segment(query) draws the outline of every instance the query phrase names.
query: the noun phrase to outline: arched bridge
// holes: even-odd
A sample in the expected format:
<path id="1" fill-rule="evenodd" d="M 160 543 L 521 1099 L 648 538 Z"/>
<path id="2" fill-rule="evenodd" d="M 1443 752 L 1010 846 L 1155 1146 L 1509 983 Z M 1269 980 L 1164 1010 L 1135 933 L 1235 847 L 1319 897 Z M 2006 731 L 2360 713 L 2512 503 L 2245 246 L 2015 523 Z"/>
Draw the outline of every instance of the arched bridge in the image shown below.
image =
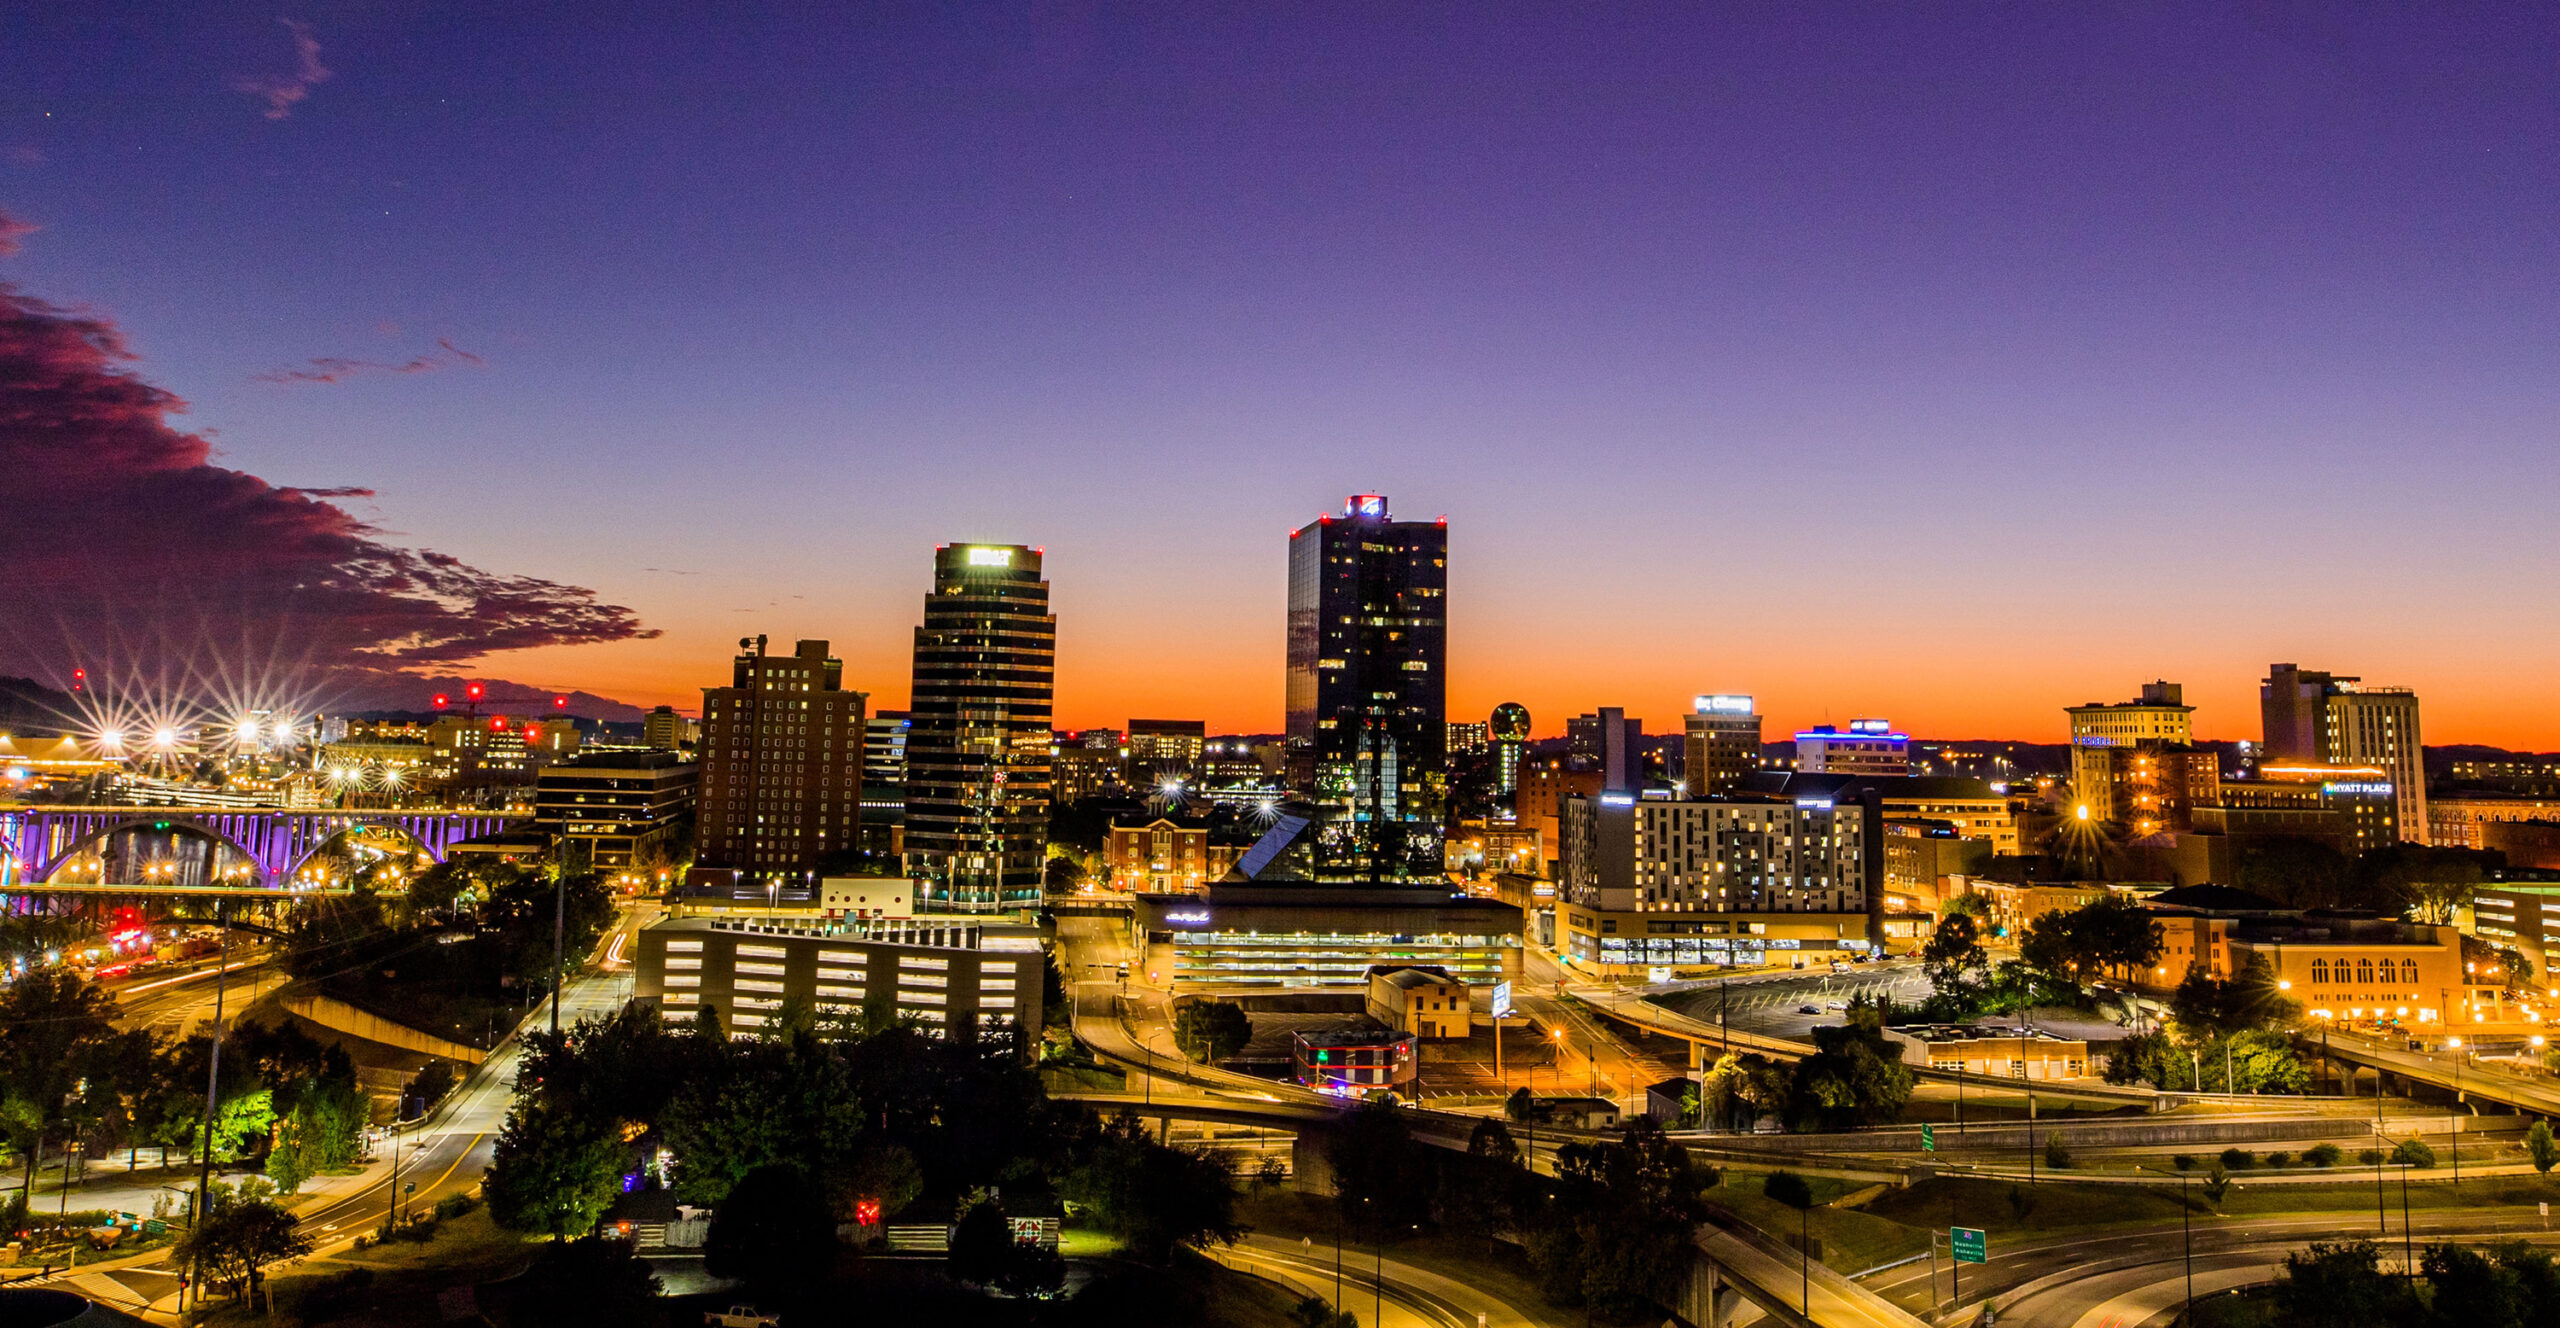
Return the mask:
<path id="1" fill-rule="evenodd" d="M 290 878 L 317 850 L 353 830 L 376 828 L 398 831 L 440 862 L 456 844 L 506 829 L 521 818 L 491 811 L 313 810 L 114 806 L 100 807 L 38 806 L 0 810 L 0 857 L 25 883 L 42 882 L 71 856 L 113 834 L 127 830 L 178 829 L 233 848 L 254 863 L 260 881 L 279 882 Z"/>

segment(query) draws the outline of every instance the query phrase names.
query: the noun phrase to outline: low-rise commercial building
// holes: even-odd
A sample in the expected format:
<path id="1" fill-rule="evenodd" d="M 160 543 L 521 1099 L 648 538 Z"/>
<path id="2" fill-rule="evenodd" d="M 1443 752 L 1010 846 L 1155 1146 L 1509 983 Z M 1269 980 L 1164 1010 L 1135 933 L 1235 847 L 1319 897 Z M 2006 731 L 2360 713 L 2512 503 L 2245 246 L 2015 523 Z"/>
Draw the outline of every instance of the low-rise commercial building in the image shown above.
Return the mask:
<path id="1" fill-rule="evenodd" d="M 665 920 L 639 932 L 632 995 L 651 1002 L 671 1019 L 709 1017 L 730 1037 L 754 1037 L 779 1018 L 787 1001 L 805 1004 L 823 1021 L 907 1019 L 936 1034 L 978 1041 L 1001 1040 L 1030 1055 L 1042 1020 L 1043 934 L 1038 927 L 982 922 L 958 917 L 861 922 L 779 918 L 737 919 L 696 917 Z"/>
<path id="2" fill-rule="evenodd" d="M 2214 804 L 2196 806 L 2191 813 L 2195 831 L 2238 839 L 2277 836 L 2307 838 L 2328 843 L 2349 858 L 2400 842 L 2397 814 L 2403 802 L 2382 768 L 2270 764 L 2261 767 L 2261 779 L 2220 783 Z"/>
<path id="3" fill-rule="evenodd" d="M 2434 846 L 2479 849 L 2485 846 L 2483 826 L 2494 823 L 2538 821 L 2560 822 L 2560 797 L 2484 792 L 2456 792 L 2430 799 L 2428 806 L 2430 841 Z"/>
<path id="4" fill-rule="evenodd" d="M 1386 1030 L 1336 1029 L 1296 1031 L 1292 1036 L 1292 1069 L 1296 1082 L 1320 1092 L 1355 1097 L 1379 1090 L 1395 1090 L 1411 1085 L 1419 1075 L 1419 1054 L 1413 1034 Z"/>
<path id="5" fill-rule="evenodd" d="M 1464 1039 L 1471 1032 L 1471 991 L 1468 983 L 1432 966 L 1380 966 L 1370 970 L 1365 1005 L 1368 1016 L 1383 1025 L 1425 1039 Z"/>
<path id="6" fill-rule="evenodd" d="M 2551 981 L 2550 955 L 2560 950 L 2560 883 L 2511 882 L 2479 887 L 2472 904 L 2473 932 L 2480 940 L 2496 946 L 2515 949 L 2533 965 L 2535 973 L 2547 984 Z"/>
<path id="7" fill-rule="evenodd" d="M 1137 927 L 1144 937 L 1147 979 L 1179 990 L 1275 988 L 1365 989 L 1371 967 L 1426 964 L 1477 986 L 1519 976 L 1522 910 L 1495 900 L 1453 895 L 1445 889 L 1385 885 L 1288 882 L 1271 884 L 1211 884 L 1200 894 L 1141 894 L 1134 900 Z"/>
<path id="8" fill-rule="evenodd" d="M 1979 1075 L 1985 1078 L 2034 1081 L 2081 1078 L 2099 1068 L 2093 1063 L 2087 1042 L 2038 1029 L 1968 1024 L 1911 1024 L 1886 1028 L 1885 1040 L 1901 1049 L 1904 1063 L 1935 1070 Z"/>
<path id="9" fill-rule="evenodd" d="M 2279 986 L 2313 1018 L 2386 1025 L 2447 1023 L 2474 1001 L 2473 985 L 2463 966 L 2461 937 L 2456 927 L 2406 922 L 2346 911 L 2279 909 L 2236 890 L 2209 886 L 2166 891 L 2146 901 L 2159 925 L 2165 951 L 2155 968 L 2136 982 L 2153 990 L 2168 991 L 2192 971 L 2229 981 L 2263 958 Z M 2503 984 L 2482 983 L 2492 992 Z"/>
<path id="10" fill-rule="evenodd" d="M 1827 723 L 1796 734 L 1797 768 L 1800 773 L 1881 776 L 1903 776 L 1909 774 L 1909 735 L 1893 731 L 1889 722 L 1881 719 L 1855 719 L 1845 731 Z"/>
<path id="11" fill-rule="evenodd" d="M 553 835 L 569 859 L 605 873 L 625 873 L 665 862 L 681 824 L 695 808 L 700 766 L 674 751 L 637 751 L 581 756 L 546 767 L 537 776 L 535 823 Z"/>

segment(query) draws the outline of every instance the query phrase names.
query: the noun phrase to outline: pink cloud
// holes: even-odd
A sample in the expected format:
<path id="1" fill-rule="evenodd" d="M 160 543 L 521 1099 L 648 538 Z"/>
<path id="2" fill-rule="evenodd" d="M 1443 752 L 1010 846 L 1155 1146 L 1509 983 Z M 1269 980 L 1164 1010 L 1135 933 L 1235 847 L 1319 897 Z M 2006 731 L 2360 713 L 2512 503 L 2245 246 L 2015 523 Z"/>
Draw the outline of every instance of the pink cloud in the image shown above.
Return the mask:
<path id="1" fill-rule="evenodd" d="M 279 76 L 243 76 L 232 81 L 232 89 L 258 98 L 268 103 L 264 115 L 268 120 L 281 120 L 288 117 L 293 107 L 307 97 L 312 87 L 329 79 L 333 73 L 319 61 L 320 46 L 308 25 L 292 19 L 279 19 L 280 23 L 291 32 L 295 54 L 295 68 L 290 74 Z"/>
<path id="2" fill-rule="evenodd" d="M 0 667 L 54 666 L 75 652 L 221 649 L 290 647 L 323 671 L 375 672 L 450 665 L 504 650 L 654 637 L 628 608 L 598 602 L 593 591 L 544 579 L 482 570 L 439 552 L 398 547 L 329 499 L 365 496 L 363 488 L 288 488 L 215 464 L 206 438 L 169 424 L 185 403 L 125 368 L 132 359 L 112 322 L 52 306 L 0 283 L 0 474 L 7 475 L 11 515 L 0 535 Z"/>
<path id="3" fill-rule="evenodd" d="M 0 257 L 13 256 L 21 251 L 23 237 L 42 229 L 37 225 L 19 220 L 0 212 Z"/>

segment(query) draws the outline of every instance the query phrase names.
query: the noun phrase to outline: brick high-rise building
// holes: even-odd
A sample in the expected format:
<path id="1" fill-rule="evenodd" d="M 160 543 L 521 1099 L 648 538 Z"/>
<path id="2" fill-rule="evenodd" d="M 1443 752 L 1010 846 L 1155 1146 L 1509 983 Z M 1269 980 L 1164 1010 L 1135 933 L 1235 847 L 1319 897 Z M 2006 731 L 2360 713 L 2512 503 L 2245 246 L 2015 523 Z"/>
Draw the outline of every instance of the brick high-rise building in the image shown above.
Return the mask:
<path id="1" fill-rule="evenodd" d="M 916 637 L 907 760 L 906 857 L 930 907 L 989 912 L 1037 903 L 1041 895 L 1050 795 L 1055 628 L 1039 549 L 1013 545 L 958 544 L 937 549 L 934 584 Z"/>
<path id="2" fill-rule="evenodd" d="M 761 886 L 775 881 L 796 890 L 810 887 L 821 856 L 858 847 L 867 694 L 842 689 L 842 665 L 824 640 L 799 640 L 790 656 L 768 655 L 764 636 L 741 640 L 730 687 L 705 689 L 698 757 L 702 769 L 695 882 Z"/>
<path id="3" fill-rule="evenodd" d="M 1693 712 L 1685 718 L 1683 782 L 1687 793 L 1694 798 L 1727 794 L 1759 766 L 1762 724 L 1750 695 L 1719 694 L 1695 696 Z"/>

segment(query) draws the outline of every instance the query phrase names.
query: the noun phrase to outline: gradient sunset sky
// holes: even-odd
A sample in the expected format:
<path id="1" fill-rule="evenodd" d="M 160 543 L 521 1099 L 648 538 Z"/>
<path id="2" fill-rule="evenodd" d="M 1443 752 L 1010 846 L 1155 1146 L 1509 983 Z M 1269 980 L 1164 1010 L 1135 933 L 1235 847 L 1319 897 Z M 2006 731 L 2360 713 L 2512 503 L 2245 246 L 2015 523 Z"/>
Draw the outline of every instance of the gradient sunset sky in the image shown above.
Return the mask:
<path id="1" fill-rule="evenodd" d="M 2428 740 L 2560 749 L 2560 9 L 2510 4 L 1142 5 L 585 6 L 197 3 L 11 7 L 0 40 L 0 211 L 31 226 L 0 279 L 120 328 L 137 375 L 185 399 L 225 465 L 282 486 L 371 488 L 339 503 L 394 542 L 595 591 L 662 635 L 492 654 L 475 672 L 690 709 L 744 634 L 830 638 L 876 706 L 900 705 L 935 543 L 977 539 L 1044 545 L 1058 616 L 1060 725 L 1196 716 L 1227 732 L 1279 727 L 1286 532 L 1362 490 L 1450 526 L 1451 718 L 1521 700 L 1551 734 L 1571 712 L 1617 703 L 1664 731 L 1699 691 L 1755 692 L 1771 730 L 1879 714 L 1920 736 L 2061 739 L 2062 706 L 2183 680 L 2203 737 L 2257 737 L 2256 680 L 2278 659 L 2419 689 Z"/>

